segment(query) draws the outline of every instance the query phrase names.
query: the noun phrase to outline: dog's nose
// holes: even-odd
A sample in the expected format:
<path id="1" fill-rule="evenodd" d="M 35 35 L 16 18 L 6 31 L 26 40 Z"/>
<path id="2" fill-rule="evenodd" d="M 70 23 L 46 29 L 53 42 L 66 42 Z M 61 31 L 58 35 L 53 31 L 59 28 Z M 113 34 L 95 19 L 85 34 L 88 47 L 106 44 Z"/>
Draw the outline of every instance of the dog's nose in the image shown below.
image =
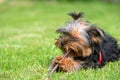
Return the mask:
<path id="1" fill-rule="evenodd" d="M 64 46 L 66 44 L 63 42 L 61 42 L 61 45 Z"/>

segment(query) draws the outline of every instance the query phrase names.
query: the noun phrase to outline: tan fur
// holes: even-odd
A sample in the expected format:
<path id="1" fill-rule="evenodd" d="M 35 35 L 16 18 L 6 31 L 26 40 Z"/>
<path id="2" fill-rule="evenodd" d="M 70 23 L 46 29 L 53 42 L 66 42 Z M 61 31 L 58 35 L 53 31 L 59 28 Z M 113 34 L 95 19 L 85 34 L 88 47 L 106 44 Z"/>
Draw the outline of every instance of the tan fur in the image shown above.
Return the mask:
<path id="1" fill-rule="evenodd" d="M 101 43 L 101 39 L 98 38 L 100 37 L 91 37 L 91 40 L 96 43 Z"/>
<path id="2" fill-rule="evenodd" d="M 59 69 L 64 72 L 73 71 L 81 69 L 83 66 L 83 64 L 87 61 L 83 61 L 79 60 L 79 61 L 73 59 L 76 57 L 83 57 L 83 58 L 88 56 L 92 54 L 92 48 L 90 44 L 89 39 L 93 42 L 96 43 L 101 43 L 101 41 L 100 37 L 103 37 L 104 36 L 101 30 L 98 29 L 93 27 L 91 29 L 91 26 L 85 21 L 77 20 L 66 24 L 65 27 L 66 28 L 60 28 L 56 30 L 56 32 L 61 34 L 59 38 L 57 39 L 56 40 L 55 45 L 59 48 L 60 48 L 63 53 L 64 54 L 68 52 L 69 50 L 70 52 L 67 57 L 68 58 L 63 58 L 63 56 L 59 56 L 53 59 L 52 64 L 52 68 L 57 64 L 59 64 Z M 97 36 L 94 34 L 96 34 L 98 33 L 101 35 Z M 90 34 L 87 33 L 90 32 Z M 94 33 L 93 31 L 94 29 Z"/>
<path id="3" fill-rule="evenodd" d="M 71 36 L 69 38 L 68 35 L 66 39 L 66 36 L 62 36 L 62 37 L 57 39 L 56 43 L 55 43 L 57 47 L 59 47 L 63 52 L 64 53 L 68 51 L 70 49 L 74 50 L 75 51 L 71 53 L 68 55 L 72 57 L 79 56 L 85 56 L 83 57 L 90 55 L 91 53 L 91 48 L 80 36 L 79 34 L 78 36 L 78 33 L 75 29 L 74 32 L 71 33 L 72 35 L 73 36 L 79 40 L 77 41 L 70 41 Z M 61 45 L 61 41 L 62 43 L 64 40 L 65 46 L 62 47 Z"/>
<path id="4" fill-rule="evenodd" d="M 61 56 L 56 57 L 53 61 L 54 62 L 53 66 L 55 66 L 55 63 L 58 63 L 59 65 L 60 70 L 64 72 L 76 71 L 77 70 L 81 69 L 79 62 L 77 62 L 73 60 L 70 58 L 64 58 Z"/>

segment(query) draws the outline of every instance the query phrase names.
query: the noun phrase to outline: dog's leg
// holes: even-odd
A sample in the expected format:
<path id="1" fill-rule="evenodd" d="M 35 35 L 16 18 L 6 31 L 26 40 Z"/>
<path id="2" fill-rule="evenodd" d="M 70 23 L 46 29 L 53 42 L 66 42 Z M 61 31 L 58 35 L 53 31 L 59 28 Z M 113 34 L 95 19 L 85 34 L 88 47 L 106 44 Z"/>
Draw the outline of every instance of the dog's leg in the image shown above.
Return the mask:
<path id="1" fill-rule="evenodd" d="M 52 63 L 52 67 L 53 69 L 55 65 L 58 64 L 59 64 L 59 67 L 58 67 L 60 71 L 66 72 L 79 70 L 81 67 L 79 63 L 70 58 L 63 58 L 63 56 L 59 56 L 57 57 L 54 59 L 53 59 Z"/>

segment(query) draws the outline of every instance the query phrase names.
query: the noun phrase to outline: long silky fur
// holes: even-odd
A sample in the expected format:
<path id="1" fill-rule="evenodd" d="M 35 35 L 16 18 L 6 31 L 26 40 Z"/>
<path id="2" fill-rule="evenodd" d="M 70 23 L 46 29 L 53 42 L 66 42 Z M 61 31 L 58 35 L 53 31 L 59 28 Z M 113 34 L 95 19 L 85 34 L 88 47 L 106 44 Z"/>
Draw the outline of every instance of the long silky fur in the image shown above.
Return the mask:
<path id="1" fill-rule="evenodd" d="M 73 48 L 69 48 L 74 50 L 77 49 L 78 49 L 78 51 L 81 49 L 81 47 L 85 46 L 87 47 L 82 48 L 85 52 L 86 49 L 87 51 L 88 45 L 90 50 L 89 54 L 85 53 L 86 55 L 84 56 L 78 55 L 76 58 L 75 54 L 77 54 L 75 53 L 80 54 L 82 53 L 78 53 L 77 52 L 77 51 L 73 51 L 73 53 L 74 53 L 72 57 L 73 59 L 73 61 L 81 61 L 85 63 L 83 64 L 78 64 L 80 65 L 84 68 L 88 68 L 90 67 L 95 68 L 99 67 L 100 68 L 104 66 L 107 62 L 112 62 L 120 59 L 120 48 L 118 44 L 118 41 L 116 39 L 109 35 L 101 29 L 94 25 L 92 25 L 87 22 L 86 22 L 79 20 L 78 19 L 83 17 L 83 13 L 81 11 L 80 13 L 76 14 L 78 13 L 71 13 L 69 14 L 74 20 L 70 22 L 69 22 L 63 27 L 56 30 L 56 32 L 62 34 L 62 36 L 67 37 L 67 38 L 69 42 L 69 39 L 73 38 L 73 43 L 71 41 L 70 45 L 71 44 Z M 64 46 L 62 43 L 64 42 L 64 38 L 59 37 L 57 42 L 56 42 L 58 47 L 63 51 L 65 51 L 64 49 L 65 47 Z M 99 52 L 103 53 L 102 54 L 102 62 L 100 65 L 99 60 L 100 57 Z M 76 36 L 71 34 L 74 32 L 79 35 Z M 78 41 L 81 41 L 83 40 L 84 42 L 82 43 L 86 43 L 84 45 L 79 42 Z M 75 45 L 75 46 L 72 44 L 77 43 Z M 77 41 L 75 43 L 75 40 L 77 40 Z M 73 30 L 76 29 L 75 31 Z M 69 47 L 68 45 L 67 48 Z M 64 48 L 60 48 L 63 47 L 64 47 Z M 66 44 L 68 44 L 67 42 Z M 83 22 L 85 23 L 82 23 Z M 81 39 L 82 37 L 82 40 Z M 77 39 L 80 39 L 78 40 Z M 73 49 L 74 48 L 76 49 Z"/>
<path id="2" fill-rule="evenodd" d="M 94 68 L 100 67 L 100 68 L 104 66 L 107 62 L 112 62 L 118 60 L 119 60 L 120 56 L 120 48 L 116 39 L 105 33 L 104 34 L 104 38 L 102 39 L 102 43 L 100 44 L 94 44 L 96 43 L 92 44 L 94 50 L 93 51 L 91 55 L 89 56 L 88 57 L 88 61 L 85 65 L 85 68 L 91 67 Z M 102 57 L 103 59 L 102 64 L 98 64 L 99 54 L 100 50 L 102 53 Z"/>

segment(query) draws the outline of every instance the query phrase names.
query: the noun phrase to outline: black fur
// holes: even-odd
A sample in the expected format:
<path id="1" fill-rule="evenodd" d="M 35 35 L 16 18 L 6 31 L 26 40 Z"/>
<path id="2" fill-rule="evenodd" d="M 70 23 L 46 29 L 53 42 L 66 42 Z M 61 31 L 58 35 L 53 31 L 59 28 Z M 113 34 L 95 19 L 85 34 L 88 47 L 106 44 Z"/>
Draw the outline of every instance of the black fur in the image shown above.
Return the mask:
<path id="1" fill-rule="evenodd" d="M 112 62 L 116 60 L 119 60 L 120 56 L 120 49 L 118 45 L 117 40 L 107 34 L 103 34 L 105 35 L 103 39 L 102 38 L 102 43 L 100 44 L 92 44 L 93 48 L 94 48 L 93 53 L 89 56 L 87 58 L 88 62 L 86 62 L 85 67 L 85 68 L 90 67 L 97 68 L 98 67 L 102 67 L 108 62 Z M 101 50 L 102 54 L 102 60 L 103 58 L 102 64 L 99 64 L 98 61 L 99 57 L 99 53 Z"/>
<path id="2" fill-rule="evenodd" d="M 84 26 L 84 28 L 80 28 L 78 27 L 83 27 L 83 26 L 78 26 L 78 24 L 82 24 L 79 22 L 83 22 L 80 20 L 78 20 L 78 19 L 83 17 L 83 13 L 82 12 L 78 13 L 78 14 L 74 12 L 75 13 L 70 13 L 69 15 L 75 20 L 71 22 L 66 25 L 65 28 L 60 28 L 55 31 L 58 33 L 63 33 L 63 35 L 66 35 L 66 33 L 68 37 L 72 37 L 68 35 L 73 31 L 73 30 L 77 28 L 79 33 L 81 33 L 79 29 L 82 29 L 82 31 L 86 32 L 82 34 L 83 35 L 81 36 L 87 40 L 87 45 L 88 43 L 87 47 L 89 45 L 92 52 L 89 53 L 91 54 L 84 56 L 79 56 L 79 54 L 76 58 L 76 56 L 71 57 L 73 58 L 73 61 L 81 61 L 84 62 L 79 64 L 84 68 L 88 68 L 90 67 L 95 68 L 99 67 L 100 68 L 104 66 L 107 62 L 112 62 L 118 60 L 119 60 L 120 56 L 120 48 L 116 39 L 107 34 L 101 29 L 94 25 L 92 25 L 85 21 L 83 21 L 85 23 L 81 25 L 84 25 Z M 100 55 L 102 55 L 102 62 L 99 61 L 100 57 Z M 73 41 L 77 41 L 80 38 L 76 38 L 74 39 L 73 40 Z M 63 48 L 65 44 L 61 42 L 61 44 Z M 74 25 L 76 26 L 73 26 Z M 101 54 L 100 53 L 101 51 Z"/>
<path id="3" fill-rule="evenodd" d="M 68 14 L 69 15 L 75 20 L 76 20 L 83 17 L 83 12 L 78 13 L 78 15 L 76 12 L 73 12 Z"/>

